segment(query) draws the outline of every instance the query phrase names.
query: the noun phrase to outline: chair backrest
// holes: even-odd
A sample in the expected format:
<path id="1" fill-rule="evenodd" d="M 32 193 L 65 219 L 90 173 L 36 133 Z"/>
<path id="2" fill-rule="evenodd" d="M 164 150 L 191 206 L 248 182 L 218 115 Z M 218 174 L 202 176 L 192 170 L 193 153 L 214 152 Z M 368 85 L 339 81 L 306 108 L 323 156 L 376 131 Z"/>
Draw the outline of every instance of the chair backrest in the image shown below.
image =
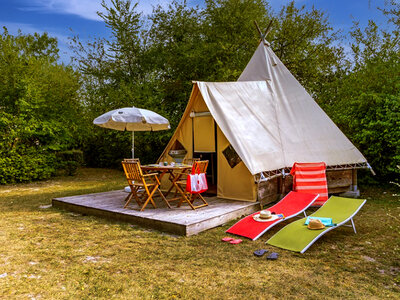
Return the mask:
<path id="1" fill-rule="evenodd" d="M 206 173 L 209 161 L 207 160 L 202 161 L 198 160 L 200 161 L 195 161 L 193 162 L 192 171 L 193 172 L 200 174 L 201 173 Z"/>
<path id="2" fill-rule="evenodd" d="M 140 159 L 138 158 L 125 158 L 124 161 L 127 162 L 140 162 Z"/>
<path id="3" fill-rule="evenodd" d="M 319 198 L 315 201 L 313 205 L 323 205 L 328 198 L 328 191 L 326 173 L 326 164 L 323 162 L 319 162 L 317 163 L 294 163 L 290 173 L 293 177 L 293 190 L 295 191 L 309 193 L 320 194 Z"/>
<path id="4" fill-rule="evenodd" d="M 186 158 L 183 160 L 183 164 L 192 165 L 194 165 L 192 164 L 196 161 L 200 161 L 200 158 Z"/>
<path id="5" fill-rule="evenodd" d="M 122 160 L 122 165 L 128 182 L 131 181 L 142 181 L 143 175 L 142 170 L 140 165 L 140 161 L 138 159 L 134 160 L 135 159 L 129 159 L 129 161 L 124 160 L 123 162 Z"/>

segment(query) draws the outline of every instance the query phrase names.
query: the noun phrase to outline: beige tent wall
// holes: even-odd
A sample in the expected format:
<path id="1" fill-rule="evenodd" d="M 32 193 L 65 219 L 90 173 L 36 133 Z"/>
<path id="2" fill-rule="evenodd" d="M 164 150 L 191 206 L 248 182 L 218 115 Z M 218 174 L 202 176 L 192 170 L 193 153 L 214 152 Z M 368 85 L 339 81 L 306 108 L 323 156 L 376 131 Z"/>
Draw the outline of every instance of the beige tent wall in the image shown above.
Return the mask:
<path id="1" fill-rule="evenodd" d="M 192 121 L 189 115 L 194 103 L 200 98 L 202 99 L 201 95 L 196 87 L 194 87 L 191 94 L 188 104 L 180 122 L 174 134 L 160 157 L 157 162 L 163 161 L 167 161 L 169 163 L 173 161 L 172 157 L 168 155 L 169 150 L 172 148 L 176 140 L 178 140 L 186 150 L 187 152 L 186 158 L 191 158 L 193 152 L 192 129 Z M 161 188 L 163 191 L 168 190 L 171 185 L 169 178 L 167 173 L 161 180 Z"/>
<path id="2" fill-rule="evenodd" d="M 173 136 L 158 161 L 164 161 L 171 162 L 172 158 L 168 154 L 169 150 L 173 147 L 175 141 L 178 140 L 188 152 L 185 158 L 191 158 L 193 153 L 192 126 L 194 126 L 195 137 L 194 139 L 195 151 L 200 152 L 215 152 L 215 124 L 214 119 L 210 116 L 196 117 L 192 119 L 189 112 L 205 112 L 209 111 L 197 86 L 198 85 L 194 85 L 191 96 L 186 109 L 180 122 Z M 217 191 L 217 196 L 222 198 L 245 201 L 257 201 L 257 187 L 251 174 L 243 162 L 232 168 L 229 165 L 222 152 L 229 144 L 228 141 L 217 125 L 217 161 L 218 167 L 217 182 L 218 186 Z M 167 190 L 171 185 L 166 174 L 162 179 L 162 190 Z"/>
<path id="3" fill-rule="evenodd" d="M 197 117 L 193 118 L 194 130 L 194 152 L 215 152 L 215 135 L 214 120 L 211 115 L 207 116 Z"/>
<path id="4" fill-rule="evenodd" d="M 188 118 L 193 122 L 194 130 L 194 152 L 215 152 L 214 121 L 213 117 L 211 116 L 204 116 L 192 118 Z M 194 102 L 192 107 L 192 111 L 197 113 L 202 112 L 210 112 L 206 105 L 200 93 L 199 92 Z"/>
<path id="5" fill-rule="evenodd" d="M 187 151 L 185 158 L 192 158 L 193 148 L 192 132 L 193 128 L 192 119 L 190 116 L 190 111 L 200 112 L 209 111 L 196 85 L 194 85 L 191 96 L 185 111 L 181 120 L 173 136 L 158 161 L 166 161 L 169 163 L 174 160 L 167 154 L 172 147 L 177 139 Z M 212 117 L 202 117 L 193 119 L 194 126 L 199 130 L 200 135 L 195 138 L 195 146 L 200 147 L 195 151 L 201 151 L 198 149 L 208 149 L 212 147 L 215 149 L 215 139 L 212 140 L 212 144 L 209 145 L 205 142 L 208 141 L 207 132 L 203 126 L 212 126 L 212 130 L 214 130 L 214 122 Z M 167 175 L 162 178 L 161 185 L 162 190 L 167 190 L 171 185 Z"/>
<path id="6" fill-rule="evenodd" d="M 192 128 L 191 119 L 188 117 L 181 125 L 177 130 L 173 139 L 173 141 L 178 140 L 186 150 L 188 153 L 186 157 L 191 156 L 192 150 Z M 161 185 L 162 190 L 168 190 L 171 185 L 171 183 L 168 178 L 168 174 L 167 174 L 162 178 Z M 159 160 L 160 161 L 166 161 L 169 163 L 173 161 L 172 157 L 171 157 L 167 154 L 173 145 L 173 143 L 171 143 L 171 144 L 167 151 L 165 151 L 163 155 Z"/>
<path id="7" fill-rule="evenodd" d="M 218 184 L 217 191 L 217 196 L 220 198 L 245 201 L 257 201 L 257 186 L 254 181 L 254 177 L 247 168 L 243 162 L 241 162 L 233 168 L 231 168 L 222 152 L 230 144 L 218 126 L 217 128 L 217 138 L 218 152 L 217 156 L 218 170 L 217 180 Z"/>

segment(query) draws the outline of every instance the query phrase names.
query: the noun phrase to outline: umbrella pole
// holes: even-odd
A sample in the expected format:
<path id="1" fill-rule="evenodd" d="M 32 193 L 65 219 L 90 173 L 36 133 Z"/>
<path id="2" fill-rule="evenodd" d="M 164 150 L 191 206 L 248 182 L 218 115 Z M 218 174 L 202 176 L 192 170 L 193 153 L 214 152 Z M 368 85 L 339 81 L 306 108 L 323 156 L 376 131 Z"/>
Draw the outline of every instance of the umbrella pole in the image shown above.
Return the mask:
<path id="1" fill-rule="evenodd" d="M 132 152 L 132 158 L 134 158 L 134 131 L 132 131 L 132 150 L 131 148 Z"/>

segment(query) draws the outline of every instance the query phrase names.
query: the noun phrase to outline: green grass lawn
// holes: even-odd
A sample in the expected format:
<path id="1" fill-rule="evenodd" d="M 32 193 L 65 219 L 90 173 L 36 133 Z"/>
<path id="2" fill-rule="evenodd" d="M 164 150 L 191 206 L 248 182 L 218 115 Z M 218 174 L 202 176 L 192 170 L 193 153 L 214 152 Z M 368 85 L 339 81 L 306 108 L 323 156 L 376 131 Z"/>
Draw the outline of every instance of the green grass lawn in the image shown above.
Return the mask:
<path id="1" fill-rule="evenodd" d="M 115 298 L 119 299 L 150 298 L 220 299 L 327 298 L 400 298 L 400 191 L 394 187 L 362 187 L 362 197 L 368 200 L 366 204 L 355 218 L 358 234 L 354 234 L 350 227 L 340 227 L 325 235 L 304 254 L 293 253 L 265 245 L 265 241 L 284 225 L 279 225 L 255 242 L 247 240 L 237 246 L 220 242 L 230 224 L 190 237 L 176 237 L 122 223 L 114 222 L 90 216 L 84 216 L 48 207 L 52 198 L 65 196 L 120 189 L 126 184 L 122 172 L 102 169 L 81 169 L 76 177 L 61 177 L 38 183 L 0 186 L 0 299 L 62 299 Z M 276 262 L 253 256 L 253 251 L 262 248 L 277 251 L 280 256 Z"/>

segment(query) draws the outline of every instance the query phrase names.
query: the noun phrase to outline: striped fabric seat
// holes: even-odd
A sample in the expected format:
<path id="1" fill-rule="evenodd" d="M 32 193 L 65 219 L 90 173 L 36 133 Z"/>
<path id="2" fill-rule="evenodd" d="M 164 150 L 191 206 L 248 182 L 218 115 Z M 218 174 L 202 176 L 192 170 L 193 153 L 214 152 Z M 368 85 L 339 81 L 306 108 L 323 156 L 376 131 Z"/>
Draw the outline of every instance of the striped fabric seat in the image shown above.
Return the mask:
<path id="1" fill-rule="evenodd" d="M 320 195 L 313 205 L 317 206 L 321 206 L 327 201 L 328 197 L 328 191 L 326 175 L 326 164 L 323 162 L 319 162 L 317 163 L 294 163 L 290 173 L 293 177 L 293 190 L 299 192 L 318 194 Z"/>

